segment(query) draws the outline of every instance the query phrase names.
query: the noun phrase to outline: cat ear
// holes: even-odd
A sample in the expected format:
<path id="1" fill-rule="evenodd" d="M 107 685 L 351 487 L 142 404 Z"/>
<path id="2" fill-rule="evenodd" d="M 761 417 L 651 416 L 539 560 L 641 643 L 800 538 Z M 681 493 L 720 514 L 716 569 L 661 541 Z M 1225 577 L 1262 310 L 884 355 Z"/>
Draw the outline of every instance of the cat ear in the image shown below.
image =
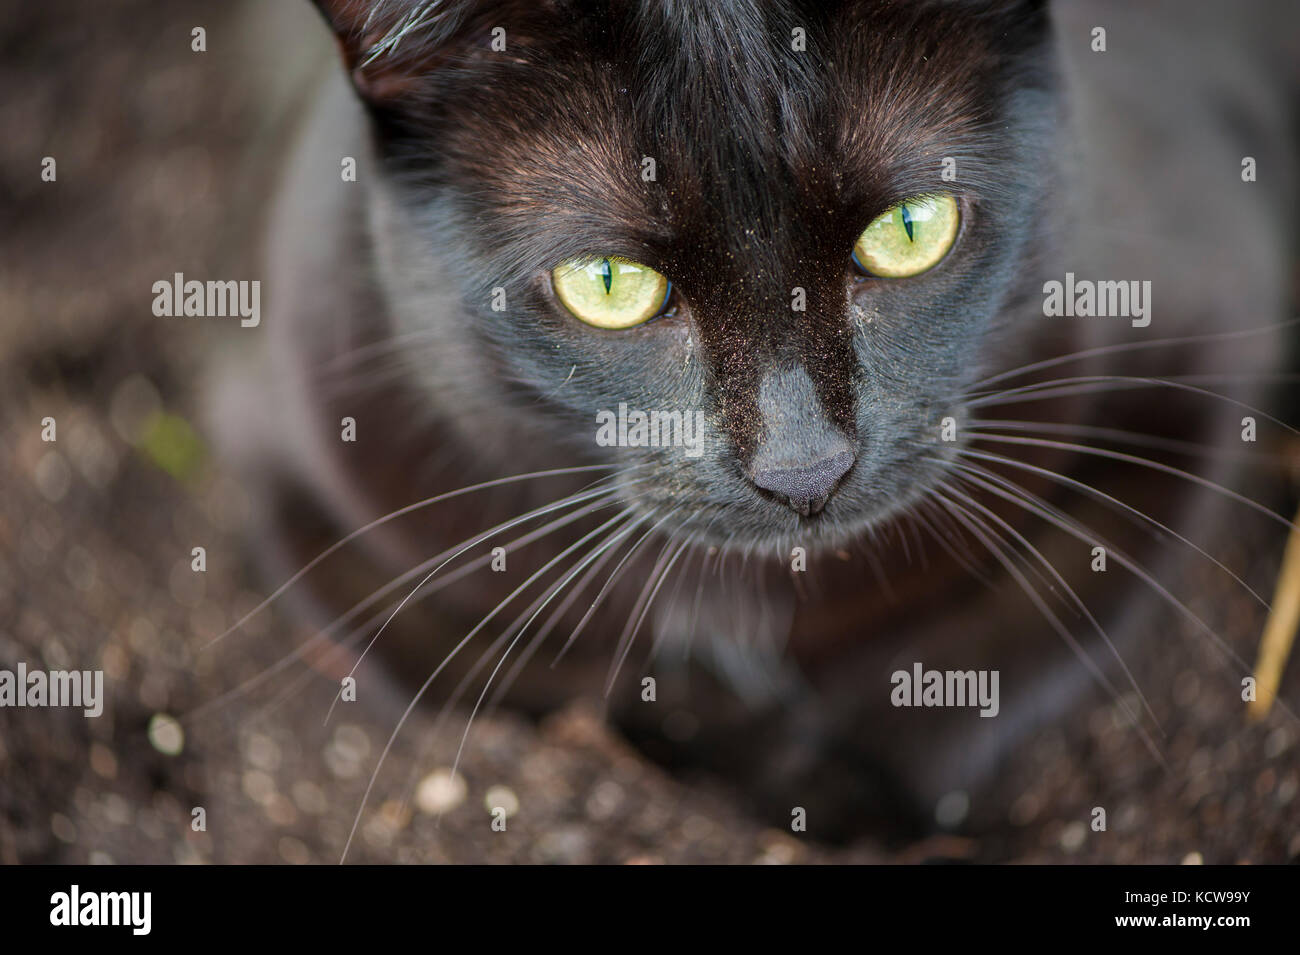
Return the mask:
<path id="1" fill-rule="evenodd" d="M 400 97 L 421 76 L 434 69 L 460 34 L 474 3 L 452 0 L 313 0 L 336 36 L 346 66 L 361 97 L 375 104 L 390 102 Z"/>

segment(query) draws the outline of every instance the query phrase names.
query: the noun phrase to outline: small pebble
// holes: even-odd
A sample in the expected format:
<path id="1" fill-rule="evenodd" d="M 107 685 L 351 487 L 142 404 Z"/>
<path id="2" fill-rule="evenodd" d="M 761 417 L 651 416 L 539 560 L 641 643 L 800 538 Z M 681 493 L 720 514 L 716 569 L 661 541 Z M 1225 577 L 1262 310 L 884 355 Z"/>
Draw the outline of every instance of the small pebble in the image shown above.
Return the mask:
<path id="1" fill-rule="evenodd" d="M 418 785 L 415 801 L 417 807 L 421 812 L 431 815 L 436 815 L 450 811 L 460 805 L 467 797 L 467 785 L 463 777 L 458 774 L 453 774 L 450 769 L 440 768 L 425 776 Z"/>
<path id="2" fill-rule="evenodd" d="M 75 824 L 66 816 L 60 813 L 56 813 L 51 816 L 50 824 L 53 835 L 61 841 L 70 844 L 76 842 L 77 834 Z"/>
<path id="3" fill-rule="evenodd" d="M 1065 826 L 1060 835 L 1060 844 L 1063 850 L 1068 853 L 1075 853 L 1083 846 L 1088 830 L 1086 825 L 1080 821 L 1074 821 Z"/>
<path id="4" fill-rule="evenodd" d="M 177 756 L 182 752 L 184 745 L 184 732 L 180 723 L 170 716 L 162 713 L 157 713 L 151 718 L 148 729 L 148 736 L 151 744 L 157 751 L 170 756 Z"/>
<path id="5" fill-rule="evenodd" d="M 91 768 L 94 773 L 102 778 L 111 780 L 116 776 L 118 767 L 116 758 L 110 749 L 102 743 L 95 742 L 91 745 L 89 755 Z"/>
<path id="6" fill-rule="evenodd" d="M 507 818 L 514 816 L 519 810 L 519 799 L 510 788 L 502 785 L 497 785 L 488 789 L 484 799 L 485 808 L 491 813 L 500 807 Z"/>
<path id="7" fill-rule="evenodd" d="M 958 790 L 946 794 L 938 800 L 935 810 L 935 819 L 940 826 L 946 828 L 954 828 L 960 825 L 965 819 L 969 811 L 970 803 L 968 795 L 963 791 Z"/>

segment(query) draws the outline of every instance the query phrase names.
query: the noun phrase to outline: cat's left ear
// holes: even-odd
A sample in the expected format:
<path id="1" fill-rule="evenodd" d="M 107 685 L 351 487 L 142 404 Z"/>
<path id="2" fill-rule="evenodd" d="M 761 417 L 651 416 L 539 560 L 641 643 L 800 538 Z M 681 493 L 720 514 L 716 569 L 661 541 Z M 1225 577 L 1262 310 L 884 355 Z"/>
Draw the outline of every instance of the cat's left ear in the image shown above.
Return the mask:
<path id="1" fill-rule="evenodd" d="M 313 0 L 336 35 L 345 65 L 358 92 L 367 103 L 382 104 L 398 99 L 418 78 L 436 67 L 463 36 L 474 11 L 481 5 L 470 0 Z"/>

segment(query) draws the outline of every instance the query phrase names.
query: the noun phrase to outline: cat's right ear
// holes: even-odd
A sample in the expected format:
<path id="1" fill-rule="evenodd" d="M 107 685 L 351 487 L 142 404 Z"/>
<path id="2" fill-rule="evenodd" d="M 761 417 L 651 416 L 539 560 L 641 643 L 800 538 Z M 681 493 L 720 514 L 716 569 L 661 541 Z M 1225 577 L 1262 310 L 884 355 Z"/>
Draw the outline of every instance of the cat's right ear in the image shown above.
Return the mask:
<path id="1" fill-rule="evenodd" d="M 335 34 L 346 67 L 362 99 L 377 105 L 392 103 L 410 89 L 419 78 L 434 69 L 447 54 L 449 46 L 462 32 L 474 3 L 454 0 L 313 0 Z"/>

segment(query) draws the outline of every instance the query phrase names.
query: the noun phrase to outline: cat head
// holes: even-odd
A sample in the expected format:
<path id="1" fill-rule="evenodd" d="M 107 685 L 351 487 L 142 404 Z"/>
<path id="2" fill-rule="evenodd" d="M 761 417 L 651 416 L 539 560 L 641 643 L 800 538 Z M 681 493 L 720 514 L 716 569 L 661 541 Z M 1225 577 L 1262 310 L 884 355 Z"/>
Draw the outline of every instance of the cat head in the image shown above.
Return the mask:
<path id="1" fill-rule="evenodd" d="M 939 480 L 964 391 L 987 370 L 997 341 L 1015 337 L 1015 306 L 1036 285 L 1027 266 L 1049 225 L 1055 103 L 1049 24 L 1041 3 L 880 0 L 845 2 L 586 0 L 515 3 L 320 0 L 370 122 L 379 173 L 370 223 L 381 282 L 398 334 L 411 336 L 403 360 L 442 418 L 513 471 L 509 448 L 546 448 L 555 464 L 612 462 L 625 467 L 628 500 L 720 543 L 830 543 L 853 537 L 914 501 Z"/>

